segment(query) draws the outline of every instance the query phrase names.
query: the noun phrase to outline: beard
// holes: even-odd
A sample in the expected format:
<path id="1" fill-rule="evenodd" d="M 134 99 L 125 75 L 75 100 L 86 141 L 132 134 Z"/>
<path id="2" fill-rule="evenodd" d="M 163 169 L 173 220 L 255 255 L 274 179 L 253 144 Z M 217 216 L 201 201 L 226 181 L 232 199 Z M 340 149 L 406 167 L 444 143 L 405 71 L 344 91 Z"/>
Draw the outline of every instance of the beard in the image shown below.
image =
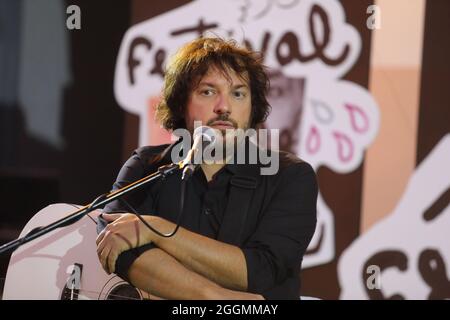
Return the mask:
<path id="1" fill-rule="evenodd" d="M 249 121 L 245 123 L 243 127 L 239 128 L 237 121 L 229 117 L 229 114 L 219 114 L 218 116 L 207 121 L 205 126 L 208 126 L 214 130 L 216 139 L 214 144 L 207 145 L 203 151 L 203 161 L 208 164 L 219 164 L 227 163 L 236 153 L 239 149 L 238 147 L 244 142 L 245 133 L 249 127 Z M 214 123 L 218 121 L 228 122 L 231 128 L 223 129 L 214 128 Z M 193 127 L 197 127 L 204 124 L 195 122 Z M 190 130 L 192 136 L 194 129 Z"/>
<path id="2" fill-rule="evenodd" d="M 250 138 L 254 133 L 246 129 L 241 128 L 237 129 L 228 129 L 224 130 L 214 129 L 216 133 L 216 140 L 214 144 L 209 146 L 205 148 L 204 157 L 207 162 L 211 164 L 216 162 L 216 164 L 221 163 L 221 164 L 236 161 L 236 159 L 242 159 L 242 157 L 246 158 L 245 157 L 246 150 L 245 145 L 246 138 Z"/>

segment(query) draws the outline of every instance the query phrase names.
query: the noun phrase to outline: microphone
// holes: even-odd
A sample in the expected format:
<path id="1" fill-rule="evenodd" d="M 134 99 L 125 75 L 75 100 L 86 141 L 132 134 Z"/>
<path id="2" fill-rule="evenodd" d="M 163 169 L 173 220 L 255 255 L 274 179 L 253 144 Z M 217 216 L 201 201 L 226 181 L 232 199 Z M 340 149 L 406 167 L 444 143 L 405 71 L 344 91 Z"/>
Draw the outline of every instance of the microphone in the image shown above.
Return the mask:
<path id="1" fill-rule="evenodd" d="M 183 169 L 182 180 L 187 180 L 198 167 L 201 162 L 195 160 L 202 156 L 202 152 L 208 145 L 216 143 L 216 132 L 211 127 L 205 126 L 199 126 L 194 130 L 193 137 L 193 144 L 186 157 L 180 164 L 180 168 Z"/>

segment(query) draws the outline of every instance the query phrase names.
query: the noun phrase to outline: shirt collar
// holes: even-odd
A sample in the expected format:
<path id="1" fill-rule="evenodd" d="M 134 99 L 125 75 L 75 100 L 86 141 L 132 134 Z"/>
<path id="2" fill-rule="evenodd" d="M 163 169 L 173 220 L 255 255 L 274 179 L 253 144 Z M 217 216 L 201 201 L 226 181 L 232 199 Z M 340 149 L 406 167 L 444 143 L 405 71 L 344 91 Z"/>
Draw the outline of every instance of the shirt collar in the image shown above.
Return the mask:
<path id="1" fill-rule="evenodd" d="M 257 163 L 258 164 L 247 164 L 249 163 L 239 164 L 232 163 L 226 165 L 225 168 L 234 175 L 242 176 L 246 176 L 254 178 L 257 178 L 259 175 L 261 165 Z"/>
<path id="2" fill-rule="evenodd" d="M 260 171 L 263 166 L 261 163 L 257 162 L 258 163 L 230 163 L 225 165 L 224 169 L 237 176 L 244 176 L 257 179 L 256 178 L 260 176 Z M 161 164 L 166 164 L 171 163 L 171 154 L 172 150 L 177 144 L 181 142 L 182 138 L 179 138 L 178 140 L 171 144 L 167 146 L 155 160 Z M 246 143 L 251 143 L 253 142 L 246 141 Z"/>

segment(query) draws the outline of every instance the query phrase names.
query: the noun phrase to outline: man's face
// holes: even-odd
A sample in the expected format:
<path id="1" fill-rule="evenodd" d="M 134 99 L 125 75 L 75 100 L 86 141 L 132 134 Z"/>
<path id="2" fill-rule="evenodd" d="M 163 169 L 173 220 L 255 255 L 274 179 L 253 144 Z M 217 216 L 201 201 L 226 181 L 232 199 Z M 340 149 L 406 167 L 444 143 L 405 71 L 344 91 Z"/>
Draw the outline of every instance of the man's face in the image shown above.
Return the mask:
<path id="1" fill-rule="evenodd" d="M 201 124 L 209 126 L 224 133 L 227 130 L 231 130 L 239 128 L 244 130 L 249 127 L 251 111 L 251 93 L 248 82 L 247 77 L 240 78 L 232 69 L 227 69 L 227 76 L 215 67 L 211 67 L 190 94 L 185 113 L 185 117 L 187 129 L 192 133 L 194 129 L 194 121 L 201 121 Z"/>

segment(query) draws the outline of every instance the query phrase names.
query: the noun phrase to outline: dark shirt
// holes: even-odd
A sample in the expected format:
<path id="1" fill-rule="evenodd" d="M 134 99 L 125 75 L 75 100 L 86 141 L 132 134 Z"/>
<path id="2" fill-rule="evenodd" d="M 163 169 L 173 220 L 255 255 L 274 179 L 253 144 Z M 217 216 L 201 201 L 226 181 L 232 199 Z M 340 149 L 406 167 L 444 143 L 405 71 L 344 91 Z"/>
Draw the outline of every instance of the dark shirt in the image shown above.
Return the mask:
<path id="1" fill-rule="evenodd" d="M 260 175 L 260 164 L 227 164 L 208 182 L 201 169 L 197 170 L 187 183 L 184 213 L 181 220 L 181 226 L 189 230 L 220 241 L 238 245 L 243 252 L 247 263 L 248 283 L 248 292 L 261 294 L 268 299 L 298 299 L 300 288 L 300 273 L 302 258 L 315 230 L 316 220 L 316 205 L 318 188 L 314 171 L 310 165 L 288 153 L 280 152 L 280 170 L 274 175 Z M 126 200 L 138 213 L 158 215 L 175 223 L 179 209 L 180 185 L 181 174 L 178 172 L 127 196 Z M 172 146 L 164 145 L 155 147 L 144 147 L 136 150 L 130 159 L 124 164 L 113 187 L 114 191 L 153 172 L 161 165 L 170 163 L 170 151 Z M 241 213 L 236 211 L 234 219 L 225 215 L 234 215 L 226 210 L 233 178 L 238 176 L 253 178 L 257 185 L 252 193 L 246 218 L 240 225 L 232 225 L 241 218 Z M 116 267 L 117 272 L 122 278 L 127 279 L 128 268 L 141 253 L 154 247 L 153 243 L 122 253 L 117 260 Z M 105 207 L 104 211 L 109 213 L 113 212 L 130 211 L 123 202 L 115 201 Z M 237 243 L 230 240 L 227 236 L 239 231 L 242 233 Z"/>

